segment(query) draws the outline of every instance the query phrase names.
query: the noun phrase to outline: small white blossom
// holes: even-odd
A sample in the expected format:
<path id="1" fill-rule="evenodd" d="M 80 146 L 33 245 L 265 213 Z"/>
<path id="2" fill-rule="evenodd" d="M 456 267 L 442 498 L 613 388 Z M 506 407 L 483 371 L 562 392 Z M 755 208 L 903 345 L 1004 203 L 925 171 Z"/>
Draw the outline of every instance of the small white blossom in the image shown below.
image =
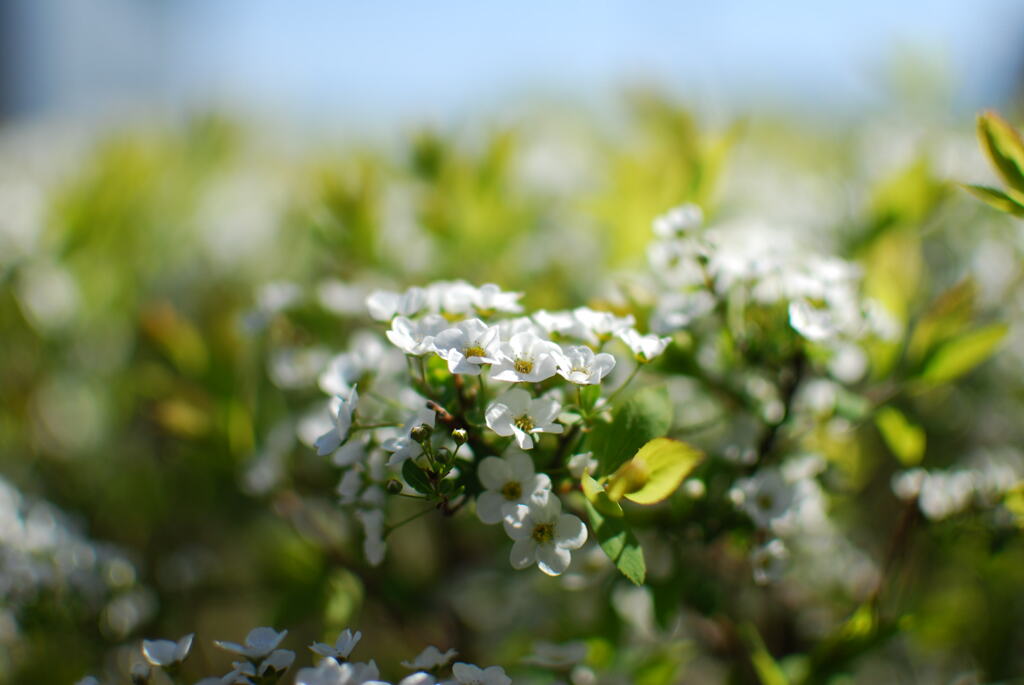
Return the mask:
<path id="1" fill-rule="evenodd" d="M 642 335 L 633 328 L 621 330 L 616 333 L 617 337 L 629 347 L 637 359 L 642 362 L 649 362 L 663 353 L 671 341 L 671 337 L 660 337 L 654 334 Z"/>
<path id="2" fill-rule="evenodd" d="M 246 637 L 244 645 L 225 641 L 214 641 L 215 645 L 220 648 L 255 660 L 262 659 L 275 650 L 286 635 L 288 630 L 278 632 L 268 627 L 259 627 L 250 631 Z"/>
<path id="3" fill-rule="evenodd" d="M 401 665 L 409 669 L 426 670 L 433 670 L 444 666 L 450 662 L 457 654 L 456 650 L 452 649 L 442 652 L 436 647 L 431 645 L 427 647 L 411 661 L 402 661 Z"/>
<path id="4" fill-rule="evenodd" d="M 339 448 L 347 437 L 352 425 L 352 419 L 358 400 L 358 394 L 354 385 L 346 395 L 337 395 L 331 399 L 329 406 L 333 427 L 317 439 L 315 445 L 318 455 L 323 456 L 330 454 Z"/>
<path id="5" fill-rule="evenodd" d="M 592 452 L 587 452 L 574 455 L 569 458 L 567 467 L 570 473 L 575 479 L 581 479 L 584 474 L 591 474 L 597 469 L 598 461 L 594 458 Z"/>
<path id="6" fill-rule="evenodd" d="M 750 556 L 754 579 L 757 584 L 764 585 L 779 579 L 784 571 L 790 554 L 782 540 L 776 538 L 754 549 Z"/>
<path id="7" fill-rule="evenodd" d="M 740 479 L 731 493 L 734 499 L 759 528 L 771 528 L 783 520 L 790 512 L 796 502 L 797 494 L 796 488 L 784 478 L 781 472 L 774 468 L 762 468 L 751 477 Z"/>
<path id="8" fill-rule="evenodd" d="M 609 312 L 594 310 L 587 307 L 580 307 L 572 310 L 572 315 L 578 325 L 573 330 L 578 332 L 577 337 L 591 343 L 603 342 L 622 331 L 631 328 L 635 323 L 634 316 L 619 317 Z"/>
<path id="9" fill-rule="evenodd" d="M 500 523 L 504 514 L 517 504 L 526 504 L 537 492 L 543 492 L 545 497 L 552 487 L 550 477 L 545 473 L 536 474 L 532 459 L 525 452 L 515 451 L 504 458 L 488 457 L 482 460 L 478 467 L 477 476 L 485 489 L 478 497 L 476 505 L 477 515 L 484 524 Z"/>
<path id="10" fill-rule="evenodd" d="M 557 369 L 558 374 L 572 383 L 584 385 L 597 384 L 612 371 L 616 362 L 615 358 L 610 354 L 606 353 L 595 354 L 592 349 L 586 346 L 571 346 L 566 348 L 556 357 Z"/>
<path id="11" fill-rule="evenodd" d="M 561 502 L 557 496 L 551 495 L 545 498 L 533 498 L 529 503 L 516 505 L 503 521 L 506 532 L 514 541 L 510 555 L 511 566 L 520 570 L 534 563 L 545 573 L 552 576 L 559 575 L 567 569 L 571 561 L 571 550 L 578 549 L 587 541 L 587 530 L 582 521 L 574 515 L 561 513 Z"/>
<path id="12" fill-rule="evenodd" d="M 587 643 L 579 641 L 560 644 L 540 641 L 534 643 L 533 650 L 531 654 L 523 658 L 523 663 L 554 669 L 567 669 L 585 660 L 588 652 Z"/>
<path id="13" fill-rule="evenodd" d="M 391 328 L 385 334 L 389 341 L 405 353 L 409 355 L 421 356 L 434 351 L 434 337 L 449 326 L 447 320 L 439 314 L 429 314 L 417 320 L 413 320 L 400 316 L 393 319 L 391 323 Z"/>
<path id="14" fill-rule="evenodd" d="M 556 344 L 541 338 L 530 332 L 522 332 L 512 336 L 510 340 L 500 345 L 497 360 L 490 375 L 490 379 L 511 382 L 540 382 L 555 375 L 558 357 L 562 352 Z"/>
<path id="15" fill-rule="evenodd" d="M 353 633 L 351 630 L 347 629 L 340 633 L 333 646 L 325 643 L 317 642 L 310 646 L 310 649 L 317 654 L 324 657 L 331 657 L 337 659 L 347 659 L 362 637 L 360 630 Z"/>
<path id="16" fill-rule="evenodd" d="M 512 681 L 500 666 L 493 666 L 483 669 L 473 665 L 461 662 L 457 662 L 453 667 L 453 674 L 458 685 L 511 685 Z"/>
<path id="17" fill-rule="evenodd" d="M 379 509 L 361 509 L 356 512 L 356 516 L 364 527 L 364 539 L 363 550 L 368 563 L 376 567 L 382 563 L 386 553 L 386 543 L 383 536 L 384 528 L 384 513 Z"/>
<path id="18" fill-rule="evenodd" d="M 341 663 L 332 658 L 326 658 L 315 668 L 302 668 L 296 675 L 295 685 L 388 685 L 379 679 L 379 671 L 373 660 L 366 664 L 349 662 Z"/>
<path id="19" fill-rule="evenodd" d="M 292 650 L 276 649 L 267 657 L 263 660 L 258 669 L 257 675 L 264 676 L 270 671 L 277 673 L 282 673 L 288 669 L 294 661 L 296 655 Z"/>
<path id="20" fill-rule="evenodd" d="M 420 407 L 405 423 L 399 435 L 385 440 L 381 445 L 383 449 L 392 454 L 387 463 L 390 468 L 400 466 L 405 460 L 418 457 L 422 452 L 422 446 L 409 435 L 413 428 L 425 424 L 433 428 L 436 420 L 436 412 L 427 407 Z"/>
<path id="21" fill-rule="evenodd" d="M 520 388 L 513 388 L 491 402 L 485 412 L 487 426 L 500 436 L 514 436 L 519 447 L 523 449 L 531 449 L 534 445 L 534 435 L 538 433 L 562 433 L 564 427 L 554 422 L 560 411 L 561 405 L 551 397 L 532 398 L 528 392 Z"/>
<path id="22" fill-rule="evenodd" d="M 652 223 L 653 232 L 660 238 L 678 238 L 698 228 L 703 224 L 704 218 L 703 211 L 697 204 L 688 203 L 669 210 L 665 213 L 655 218 Z"/>
<path id="23" fill-rule="evenodd" d="M 437 334 L 434 339 L 434 346 L 437 354 L 448 362 L 449 371 L 454 374 L 478 375 L 481 371 L 481 364 L 492 364 L 496 362 L 500 342 L 498 327 L 489 326 L 479 319 L 464 320 Z"/>
<path id="24" fill-rule="evenodd" d="M 143 640 L 142 647 L 142 653 L 147 662 L 153 666 L 164 667 L 184 661 L 188 655 L 194 638 L 194 634 L 188 634 L 176 642 L 168 640 Z"/>
<path id="25" fill-rule="evenodd" d="M 524 293 L 518 292 L 510 292 L 502 291 L 496 284 L 486 284 L 476 289 L 472 297 L 472 301 L 476 309 L 482 313 L 504 312 L 509 313 L 519 313 L 524 309 L 518 302 Z"/>
<path id="26" fill-rule="evenodd" d="M 401 294 L 389 291 L 377 290 L 370 293 L 366 300 L 367 309 L 374 320 L 381 321 L 390 321 L 395 315 L 406 316 L 412 316 L 422 309 L 426 301 L 426 294 L 422 289 L 413 287 Z"/>

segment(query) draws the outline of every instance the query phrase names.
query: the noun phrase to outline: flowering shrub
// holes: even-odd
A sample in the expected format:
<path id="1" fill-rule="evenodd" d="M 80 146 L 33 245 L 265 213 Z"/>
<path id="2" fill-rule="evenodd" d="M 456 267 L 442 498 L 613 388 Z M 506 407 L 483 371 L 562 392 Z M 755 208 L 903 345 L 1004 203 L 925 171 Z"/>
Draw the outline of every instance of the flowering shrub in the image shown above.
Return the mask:
<path id="1" fill-rule="evenodd" d="M 976 180 L 915 159 L 886 162 L 875 149 L 846 149 L 843 165 L 786 169 L 793 197 L 770 191 L 773 140 L 753 136 L 719 185 L 726 136 L 697 131 L 686 113 L 657 100 L 641 107 L 642 144 L 580 144 L 603 177 L 558 178 L 556 169 L 513 165 L 512 143 L 498 137 L 481 152 L 427 134 L 413 141 L 405 166 L 361 158 L 289 172 L 259 169 L 224 122 L 204 121 L 170 144 L 123 142 L 96 154 L 95 169 L 46 188 L 54 197 L 49 239 L 38 207 L 19 219 L 38 233 L 7 231 L 3 277 L 15 285 L 0 309 L 15 355 L 0 362 L 5 388 L 3 429 L 15 450 L 35 456 L 33 471 L 3 459 L 3 609 L 0 640 L 17 648 L 0 666 L 20 683 L 104 674 L 97 682 L 337 685 L 348 683 L 778 683 L 943 681 L 961 673 L 1002 680 L 1020 674 L 1022 464 L 1014 410 L 1020 408 L 1019 210 L 1024 148 L 1012 127 L 993 115 L 981 117 L 981 141 L 1004 185 L 970 188 L 1009 217 L 993 213 L 943 180 Z M 136 179 L 155 169 L 167 174 L 166 197 Z M 43 658 L 56 641 L 70 645 L 65 664 Z M 946 153 L 974 148 L 945 132 Z M 824 139 L 791 151 L 813 157 Z M 177 242 L 155 230 L 181 226 Z M 33 488 L 54 502 L 31 505 Z"/>

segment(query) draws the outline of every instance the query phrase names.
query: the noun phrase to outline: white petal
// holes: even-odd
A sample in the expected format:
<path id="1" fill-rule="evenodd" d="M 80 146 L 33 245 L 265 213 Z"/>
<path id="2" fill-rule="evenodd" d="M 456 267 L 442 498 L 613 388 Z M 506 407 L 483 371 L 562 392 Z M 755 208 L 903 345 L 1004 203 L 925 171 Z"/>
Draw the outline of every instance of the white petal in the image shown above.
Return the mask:
<path id="1" fill-rule="evenodd" d="M 336 450 L 341 444 L 341 438 L 336 428 L 333 428 L 316 439 L 315 446 L 318 456 L 326 456 Z"/>
<path id="2" fill-rule="evenodd" d="M 513 471 L 511 467 L 510 461 L 496 457 L 487 457 L 480 462 L 477 473 L 480 482 L 487 490 L 499 490 L 511 479 Z"/>
<path id="3" fill-rule="evenodd" d="M 501 522 L 503 518 L 503 508 L 507 501 L 501 494 L 492 490 L 481 493 L 477 499 L 476 506 L 477 517 L 484 523 L 489 525 Z"/>
<path id="4" fill-rule="evenodd" d="M 535 471 L 533 460 L 529 455 L 523 452 L 513 452 L 506 457 L 510 473 L 510 478 L 524 485 L 530 482 L 533 478 Z"/>
<path id="5" fill-rule="evenodd" d="M 532 526 L 532 519 L 530 515 L 531 507 L 524 505 L 515 505 L 515 507 L 504 511 L 504 515 L 502 521 L 504 528 L 509 537 L 516 540 L 528 537 Z"/>
<path id="6" fill-rule="evenodd" d="M 532 437 L 513 424 L 512 429 L 514 435 L 517 443 L 520 448 L 524 450 L 528 450 L 533 448 L 534 442 Z"/>
<path id="7" fill-rule="evenodd" d="M 549 575 L 556 576 L 564 572 L 568 567 L 571 561 L 571 554 L 569 550 L 561 547 L 557 547 L 551 544 L 545 544 L 536 546 L 536 551 L 538 566 L 540 570 Z"/>
<path id="8" fill-rule="evenodd" d="M 538 552 L 544 546 L 538 546 L 534 540 L 530 537 L 526 537 L 514 541 L 510 553 L 510 562 L 513 568 L 517 569 L 523 569 L 531 565 L 536 561 Z"/>
<path id="9" fill-rule="evenodd" d="M 587 541 L 587 529 L 581 520 L 577 517 L 571 514 L 561 514 L 556 523 L 554 532 L 556 544 L 561 547 L 572 549 L 578 549 Z"/>

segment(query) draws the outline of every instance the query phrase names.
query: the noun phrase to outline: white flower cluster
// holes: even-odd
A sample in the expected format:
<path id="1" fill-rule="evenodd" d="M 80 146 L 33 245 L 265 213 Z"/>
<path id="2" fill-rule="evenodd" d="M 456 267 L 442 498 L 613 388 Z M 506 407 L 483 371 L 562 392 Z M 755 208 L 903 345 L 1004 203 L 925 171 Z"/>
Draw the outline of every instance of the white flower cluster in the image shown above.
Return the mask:
<path id="1" fill-rule="evenodd" d="M 1019 453 L 1011 451 L 1004 455 L 983 455 L 976 466 L 945 470 L 916 468 L 898 473 L 892 478 L 892 489 L 897 496 L 905 500 L 916 500 L 920 510 L 929 520 L 942 520 L 968 509 L 973 505 L 990 507 L 1006 493 L 1019 485 L 1024 477 L 1021 471 Z"/>
<path id="2" fill-rule="evenodd" d="M 551 576 L 561 575 L 571 563 L 571 550 L 579 549 L 587 540 L 587 529 L 578 517 L 561 511 L 561 502 L 551 490 L 551 481 L 549 475 L 535 473 L 534 464 L 527 453 L 512 450 L 505 458 L 487 457 L 480 462 L 477 475 L 485 489 L 477 499 L 477 516 L 486 524 L 502 523 L 506 532 L 513 541 L 510 559 L 513 568 L 522 569 L 536 563 L 541 571 Z"/>
<path id="3" fill-rule="evenodd" d="M 74 597 L 90 610 L 99 613 L 101 609 L 108 628 L 120 635 L 135 629 L 139 619 L 146 618 L 150 604 L 136 585 L 136 568 L 114 546 L 93 541 L 79 532 L 66 514 L 48 502 L 27 497 L 0 476 L 0 608 L 0 620 L 16 628 L 19 608 L 41 597 Z"/>
<path id="4" fill-rule="evenodd" d="M 823 256 L 790 246 L 777 232 L 763 226 L 746 229 L 724 226 L 708 229 L 702 227 L 703 213 L 694 205 L 683 205 L 654 220 L 654 232 L 658 238 L 648 249 L 649 262 L 655 276 L 664 286 L 652 317 L 652 328 L 663 333 L 680 329 L 713 309 L 716 302 L 740 287 L 749 301 L 763 305 L 786 304 L 790 325 L 795 331 L 808 340 L 825 343 L 859 338 L 871 334 L 887 337 L 893 333 L 893 322 L 875 302 L 863 300 L 859 292 L 861 276 L 858 266 L 835 257 Z"/>
<path id="5" fill-rule="evenodd" d="M 196 685 L 248 685 L 278 683 L 295 660 L 295 652 L 279 647 L 288 632 L 266 627 L 250 630 L 243 644 L 215 640 L 216 646 L 242 658 L 232 663 L 232 670 L 223 676 L 202 678 Z M 295 675 L 294 685 L 391 685 L 382 679 L 375 661 L 355 662 L 347 660 L 363 636 L 360 631 L 343 630 L 333 645 L 316 642 L 309 649 L 321 659 L 317 666 L 299 669 Z M 451 663 L 457 653 L 454 649 L 443 651 L 434 646 L 429 646 L 413 659 L 401 662 L 402 666 L 414 672 L 400 680 L 396 685 L 510 685 L 512 681 L 501 666 L 480 667 L 466 662 Z M 132 682 L 138 685 L 150 684 L 155 669 L 162 669 L 173 677 L 190 654 L 194 636 L 190 634 L 177 641 L 165 640 L 144 640 L 140 648 L 144 661 L 133 664 L 131 672 Z M 90 676 L 79 681 L 79 685 L 98 685 L 99 681 Z M 451 670 L 451 679 L 439 679 L 439 673 Z"/>

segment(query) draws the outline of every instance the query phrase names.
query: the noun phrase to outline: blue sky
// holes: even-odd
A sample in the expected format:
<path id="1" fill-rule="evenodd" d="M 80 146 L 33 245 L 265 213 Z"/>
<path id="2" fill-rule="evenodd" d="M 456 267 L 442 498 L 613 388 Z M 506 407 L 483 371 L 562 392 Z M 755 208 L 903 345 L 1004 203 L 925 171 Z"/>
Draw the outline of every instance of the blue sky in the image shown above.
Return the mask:
<path id="1" fill-rule="evenodd" d="M 575 97 L 595 97 L 636 79 L 661 85 L 690 99 L 734 103 L 770 101 L 784 106 L 818 109 L 861 108 L 884 96 L 882 73 L 911 54 L 923 56 L 948 74 L 956 106 L 966 111 L 997 102 L 1024 61 L 1024 4 L 1016 0 L 839 1 L 601 2 L 577 0 L 501 3 L 461 0 L 426 2 L 309 0 L 178 0 L 174 2 L 131 0 L 67 0 L 50 5 L 51 20 L 65 26 L 59 44 L 50 37 L 37 52 L 53 63 L 59 51 L 65 63 L 54 97 L 60 106 L 134 93 L 173 107 L 207 101 L 229 102 L 279 114 L 384 120 L 456 116 L 538 91 Z"/>

